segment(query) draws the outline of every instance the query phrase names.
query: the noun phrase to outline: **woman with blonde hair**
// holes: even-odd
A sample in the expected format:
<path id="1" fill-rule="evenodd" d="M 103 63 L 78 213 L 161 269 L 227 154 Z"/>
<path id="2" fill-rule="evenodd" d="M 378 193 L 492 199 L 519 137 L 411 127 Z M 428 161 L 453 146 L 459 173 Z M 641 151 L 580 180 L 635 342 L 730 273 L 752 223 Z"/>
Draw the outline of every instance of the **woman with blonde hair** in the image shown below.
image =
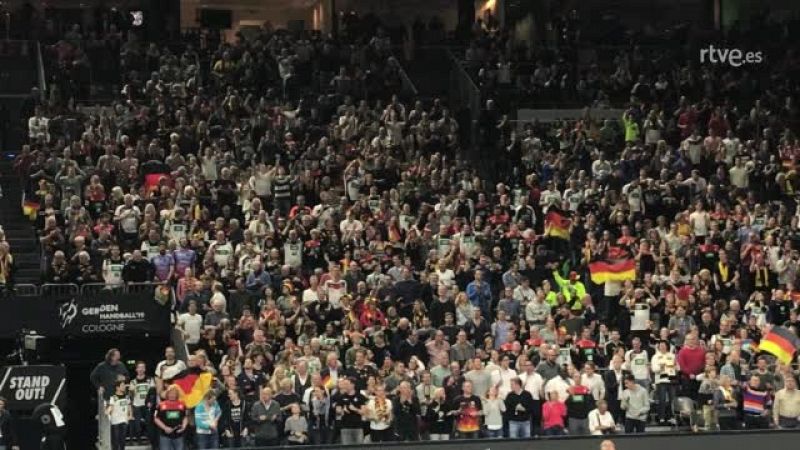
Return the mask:
<path id="1" fill-rule="evenodd" d="M 286 367 L 281 364 L 276 365 L 271 378 L 268 383 L 273 392 L 279 392 L 283 380 L 289 380 Z"/>
<path id="2" fill-rule="evenodd" d="M 426 413 L 424 418 L 428 428 L 429 436 L 431 441 L 449 440 L 451 432 L 453 428 L 453 409 L 450 402 L 446 400 L 445 389 L 440 387 L 435 389 L 433 393 L 432 398 L 426 409 Z"/>
<path id="3" fill-rule="evenodd" d="M 463 327 L 473 316 L 474 307 L 469 301 L 465 292 L 459 292 L 456 296 L 454 301 L 455 305 L 456 313 L 456 322 L 459 327 Z"/>
<path id="4" fill-rule="evenodd" d="M 482 399 L 483 413 L 485 420 L 485 424 L 489 438 L 503 438 L 503 416 L 505 412 L 505 404 L 503 400 L 499 398 L 497 386 L 491 386 L 486 394 L 486 398 Z"/>

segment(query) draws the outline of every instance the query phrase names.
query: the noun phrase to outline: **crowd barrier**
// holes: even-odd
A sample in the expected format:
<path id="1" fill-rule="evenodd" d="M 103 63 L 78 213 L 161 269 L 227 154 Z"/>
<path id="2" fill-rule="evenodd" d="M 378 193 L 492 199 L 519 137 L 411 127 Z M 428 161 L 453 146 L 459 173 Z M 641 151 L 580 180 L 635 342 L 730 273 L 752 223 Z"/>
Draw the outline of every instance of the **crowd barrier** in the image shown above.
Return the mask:
<path id="1" fill-rule="evenodd" d="M 786 430 L 761 431 L 734 431 L 710 433 L 668 433 L 581 437 L 537 438 L 522 440 L 499 439 L 432 441 L 409 443 L 383 443 L 342 446 L 301 446 L 305 450 L 345 449 L 372 450 L 507 450 L 535 449 L 539 450 L 598 450 L 603 439 L 611 439 L 615 444 L 617 450 L 705 450 L 721 448 L 740 449 L 787 449 L 795 446 L 800 435 L 800 431 Z M 267 450 L 263 447 L 249 447 L 241 450 Z"/>

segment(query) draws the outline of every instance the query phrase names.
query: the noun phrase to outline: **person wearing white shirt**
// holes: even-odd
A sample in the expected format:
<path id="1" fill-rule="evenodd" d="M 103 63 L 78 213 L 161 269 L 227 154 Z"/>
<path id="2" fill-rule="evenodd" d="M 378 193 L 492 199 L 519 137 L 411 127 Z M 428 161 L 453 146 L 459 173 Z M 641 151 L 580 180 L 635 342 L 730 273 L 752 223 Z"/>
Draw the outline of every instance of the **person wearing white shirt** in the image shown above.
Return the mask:
<path id="1" fill-rule="evenodd" d="M 197 347 L 201 338 L 201 334 L 203 321 L 203 317 L 197 313 L 197 301 L 191 300 L 188 306 L 188 312 L 182 314 L 178 317 L 177 324 L 178 328 L 182 330 L 184 334 L 185 341 L 191 352 Z"/>
<path id="2" fill-rule="evenodd" d="M 730 184 L 739 189 L 747 189 L 749 185 L 749 175 L 753 168 L 749 163 L 746 165 L 741 158 L 737 158 L 734 166 L 729 171 Z"/>
<path id="3" fill-rule="evenodd" d="M 44 137 L 46 141 L 50 142 L 49 129 L 49 118 L 43 116 L 41 108 L 37 106 L 34 116 L 30 117 L 28 121 L 29 137 L 31 140 L 35 140 L 40 136 Z"/>
<path id="4" fill-rule="evenodd" d="M 170 380 L 187 368 L 184 361 L 176 358 L 175 348 L 171 347 L 167 347 L 165 350 L 165 359 L 158 363 L 155 370 L 156 382 L 159 393 L 164 389 L 164 380 Z"/>
<path id="5" fill-rule="evenodd" d="M 113 450 L 124 450 L 125 446 L 125 440 L 127 436 L 128 423 L 133 420 L 133 412 L 131 401 L 127 391 L 128 389 L 125 381 L 116 381 L 114 396 L 113 394 L 106 403 L 106 411 L 111 427 L 111 446 Z"/>
<path id="6" fill-rule="evenodd" d="M 392 431 L 393 413 L 392 401 L 386 397 L 385 387 L 380 385 L 375 388 L 375 396 L 370 399 L 366 406 L 370 423 L 370 435 L 373 442 L 383 442 L 391 440 Z"/>
<path id="7" fill-rule="evenodd" d="M 498 395 L 500 399 L 505 399 L 506 395 L 511 391 L 511 380 L 517 377 L 517 372 L 509 367 L 510 359 L 508 356 L 503 356 L 500 365 L 499 369 L 492 372 L 492 385 L 497 386 L 498 388 Z"/>
<path id="8" fill-rule="evenodd" d="M 622 195 L 626 198 L 629 208 L 632 213 L 639 214 L 643 213 L 644 205 L 642 191 L 642 189 L 639 183 L 639 179 L 634 179 L 628 184 L 622 187 Z"/>
<path id="9" fill-rule="evenodd" d="M 625 363 L 624 367 L 632 374 L 635 379 L 636 383 L 649 390 L 650 382 L 650 364 L 648 354 L 641 347 L 641 340 L 636 336 L 632 341 L 633 348 L 625 353 Z"/>
<path id="10" fill-rule="evenodd" d="M 302 303 L 305 305 L 309 305 L 319 300 L 319 290 L 318 279 L 316 275 L 312 275 L 309 279 L 309 287 L 303 291 L 302 296 Z"/>
<path id="11" fill-rule="evenodd" d="M 340 222 L 340 230 L 342 234 L 342 240 L 352 239 L 364 230 L 364 227 L 361 221 L 358 220 L 353 217 L 352 212 L 348 211 L 346 218 Z"/>
<path id="12" fill-rule="evenodd" d="M 558 397 L 560 402 L 564 403 L 569 396 L 569 389 L 572 384 L 572 380 L 563 376 L 559 375 L 551 379 L 546 382 L 544 387 L 544 391 L 549 393 L 554 391 L 558 392 Z"/>
<path id="13" fill-rule="evenodd" d="M 608 410 L 608 403 L 604 400 L 599 400 L 596 404 L 596 408 L 588 413 L 589 429 L 592 435 L 600 435 L 615 434 L 616 430 L 616 423 L 612 414 Z"/>
<path id="14" fill-rule="evenodd" d="M 562 201 L 562 197 L 561 193 L 557 189 L 555 184 L 553 181 L 549 181 L 545 190 L 541 192 L 540 197 L 539 205 L 541 206 L 543 213 L 547 213 L 550 207 L 555 206 L 560 208 Z"/>
<path id="15" fill-rule="evenodd" d="M 708 235 L 711 221 L 710 215 L 705 210 L 702 203 L 698 201 L 695 206 L 695 210 L 689 216 L 689 220 L 692 227 L 693 234 L 697 237 L 705 238 Z"/>
<path id="16" fill-rule="evenodd" d="M 544 379 L 539 373 L 535 371 L 535 367 L 531 361 L 527 358 L 520 363 L 522 372 L 518 375 L 522 384 L 522 388 L 530 393 L 533 399 L 534 403 L 532 414 L 533 432 L 538 435 L 541 428 L 541 412 L 542 400 L 544 397 L 544 387 L 545 383 Z"/>
<path id="17" fill-rule="evenodd" d="M 671 406 L 676 395 L 676 387 L 673 383 L 676 379 L 679 369 L 675 354 L 671 352 L 667 341 L 660 341 L 657 345 L 657 352 L 652 356 L 651 367 L 656 384 L 655 393 L 657 402 L 657 410 L 658 418 L 660 423 L 665 423 L 670 417 Z"/>
<path id="18" fill-rule="evenodd" d="M 530 280 L 526 277 L 523 276 L 519 285 L 514 288 L 513 294 L 513 298 L 521 304 L 521 305 L 526 306 L 535 298 L 535 293 L 534 289 L 530 287 Z"/>
<path id="19" fill-rule="evenodd" d="M 605 384 L 603 379 L 595 370 L 595 364 L 592 362 L 587 362 L 584 366 L 584 372 L 581 377 L 581 384 L 589 389 L 592 394 L 595 401 L 599 401 L 605 398 L 606 393 L 605 390 Z"/>
<path id="20" fill-rule="evenodd" d="M 738 153 L 741 146 L 741 142 L 739 138 L 735 137 L 732 130 L 728 130 L 726 138 L 722 139 L 722 144 L 725 150 L 724 157 L 726 164 L 730 165 L 734 163 L 735 157 Z"/>

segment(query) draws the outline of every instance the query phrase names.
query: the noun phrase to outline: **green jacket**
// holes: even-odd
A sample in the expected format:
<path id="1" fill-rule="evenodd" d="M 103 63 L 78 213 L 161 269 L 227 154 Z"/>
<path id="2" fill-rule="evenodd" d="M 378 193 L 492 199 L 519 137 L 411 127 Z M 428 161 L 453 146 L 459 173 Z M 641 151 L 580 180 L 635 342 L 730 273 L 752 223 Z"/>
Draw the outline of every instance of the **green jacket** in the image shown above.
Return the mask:
<path id="1" fill-rule="evenodd" d="M 563 278 L 557 271 L 553 271 L 553 276 L 566 300 L 567 304 L 571 305 L 571 310 L 578 310 L 582 309 L 582 300 L 587 292 L 584 284 L 580 281 L 572 283 L 568 280 Z"/>

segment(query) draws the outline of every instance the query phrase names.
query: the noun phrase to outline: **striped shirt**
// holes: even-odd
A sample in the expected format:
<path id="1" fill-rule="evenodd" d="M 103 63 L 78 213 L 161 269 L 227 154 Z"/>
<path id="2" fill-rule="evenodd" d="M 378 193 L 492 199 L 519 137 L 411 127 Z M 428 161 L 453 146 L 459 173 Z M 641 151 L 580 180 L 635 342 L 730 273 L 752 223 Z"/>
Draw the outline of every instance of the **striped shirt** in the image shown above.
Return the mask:
<path id="1" fill-rule="evenodd" d="M 279 176 L 274 178 L 272 188 L 273 194 L 275 199 L 287 199 L 291 197 L 291 177 L 287 176 Z"/>
<path id="2" fill-rule="evenodd" d="M 760 415 L 764 413 L 767 407 L 768 397 L 768 392 L 756 390 L 748 386 L 744 390 L 742 395 L 743 399 L 743 412 L 747 414 L 756 415 Z"/>

